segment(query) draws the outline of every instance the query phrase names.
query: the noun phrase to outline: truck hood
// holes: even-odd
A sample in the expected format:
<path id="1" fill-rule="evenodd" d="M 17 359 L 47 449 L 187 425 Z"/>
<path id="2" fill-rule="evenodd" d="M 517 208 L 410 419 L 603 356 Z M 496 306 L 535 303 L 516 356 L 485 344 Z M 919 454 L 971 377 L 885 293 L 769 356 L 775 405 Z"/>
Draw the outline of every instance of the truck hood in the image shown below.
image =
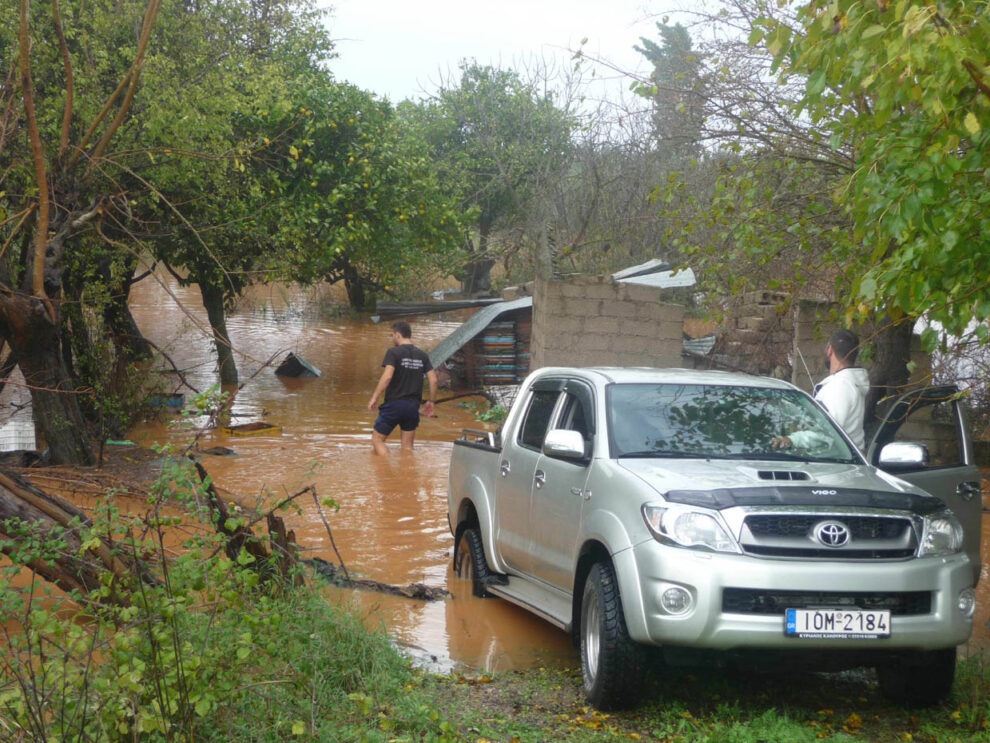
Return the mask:
<path id="1" fill-rule="evenodd" d="M 940 500 L 903 481 L 866 465 L 817 463 L 746 462 L 696 459 L 659 460 L 629 459 L 615 461 L 618 466 L 636 476 L 668 500 L 710 508 L 723 508 L 747 504 L 755 505 L 792 504 L 850 505 L 907 509 L 922 512 L 930 512 L 944 507 Z"/>

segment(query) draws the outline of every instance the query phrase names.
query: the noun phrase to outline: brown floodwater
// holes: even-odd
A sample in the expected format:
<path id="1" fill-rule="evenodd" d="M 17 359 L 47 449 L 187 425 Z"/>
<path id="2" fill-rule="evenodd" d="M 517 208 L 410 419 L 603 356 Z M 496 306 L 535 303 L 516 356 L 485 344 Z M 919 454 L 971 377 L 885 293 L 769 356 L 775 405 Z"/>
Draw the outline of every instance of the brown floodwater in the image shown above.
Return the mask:
<path id="1" fill-rule="evenodd" d="M 324 510 L 342 559 L 352 575 L 397 585 L 419 582 L 448 589 L 455 597 L 446 601 L 424 602 L 359 591 L 330 591 L 331 599 L 355 605 L 370 625 L 381 624 L 422 663 L 440 669 L 462 665 L 486 670 L 573 665 L 577 658 L 567 635 L 504 601 L 476 599 L 450 569 L 453 541 L 446 517 L 446 478 L 452 443 L 463 427 L 482 427 L 461 400 L 437 404 L 435 418 L 422 420 L 413 453 L 399 452 L 397 432 L 390 437 L 390 457 L 373 456 L 369 440 L 375 416 L 366 406 L 380 374 L 383 355 L 391 341 L 390 324 L 320 313 L 325 299 L 299 290 L 258 288 L 249 294 L 228 321 L 243 386 L 233 405 L 234 424 L 261 420 L 282 426 L 280 434 L 231 438 L 213 430 L 202 437 L 200 447 L 225 446 L 237 452 L 233 457 L 202 456 L 202 462 L 218 485 L 241 504 L 263 503 L 314 484 L 320 498 L 333 498 L 340 510 Z M 215 357 L 197 290 L 144 280 L 132 290 L 131 307 L 141 331 L 168 354 L 193 386 L 202 391 L 216 382 Z M 284 514 L 306 556 L 338 561 L 312 497 L 300 500 L 301 514 Z M 459 326 L 467 315 L 411 318 L 414 342 L 428 350 Z M 317 379 L 286 379 L 275 376 L 272 368 L 259 370 L 267 359 L 292 351 L 323 371 Z M 139 444 L 189 439 L 190 431 L 167 423 L 141 425 L 129 438 Z M 191 395 L 172 374 L 169 389 Z M 440 399 L 454 393 L 443 390 Z"/>
<path id="2" fill-rule="evenodd" d="M 204 434 L 200 447 L 225 446 L 237 452 L 231 457 L 203 456 L 203 463 L 220 488 L 242 504 L 263 503 L 313 484 L 321 499 L 328 497 L 339 503 L 339 511 L 324 510 L 344 563 L 354 576 L 400 585 L 417 582 L 449 589 L 453 599 L 428 603 L 361 591 L 327 590 L 331 599 L 354 607 L 370 626 L 382 626 L 421 663 L 441 671 L 462 665 L 483 670 L 576 665 L 577 657 L 566 634 L 503 601 L 476 599 L 449 568 L 453 542 L 446 518 L 446 478 L 452 443 L 463 427 L 481 427 L 469 409 L 454 401 L 437 405 L 437 418 L 423 419 L 413 454 L 399 452 L 395 433 L 389 458 L 374 457 L 369 438 L 374 415 L 365 408 L 380 373 L 382 357 L 391 339 L 388 324 L 321 313 L 325 298 L 301 290 L 255 288 L 228 321 L 243 386 L 233 406 L 234 423 L 262 420 L 282 426 L 280 434 L 231 438 L 213 430 Z M 197 290 L 144 280 L 133 289 L 131 306 L 141 330 L 170 356 L 192 385 L 203 391 L 215 382 L 215 358 Z M 306 556 L 338 561 L 313 499 L 300 499 L 301 514 L 284 514 Z M 415 343 L 428 350 L 449 334 L 467 315 L 412 318 Z M 292 351 L 323 371 L 321 378 L 298 380 L 277 378 L 264 361 Z M 189 441 L 190 430 L 171 422 L 143 424 L 130 437 L 139 444 Z M 990 583 L 986 566 L 978 591 L 978 606 L 971 648 L 990 646 Z M 983 525 L 984 554 L 990 556 L 990 521 L 985 513 Z M 191 394 L 173 374 L 169 376 L 170 390 Z"/>

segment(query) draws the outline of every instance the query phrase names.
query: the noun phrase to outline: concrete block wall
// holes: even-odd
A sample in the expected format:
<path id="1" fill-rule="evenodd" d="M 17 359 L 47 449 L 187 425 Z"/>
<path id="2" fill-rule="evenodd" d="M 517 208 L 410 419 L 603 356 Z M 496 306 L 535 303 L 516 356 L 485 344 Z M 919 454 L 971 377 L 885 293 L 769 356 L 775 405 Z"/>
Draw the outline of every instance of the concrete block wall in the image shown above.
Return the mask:
<path id="1" fill-rule="evenodd" d="M 532 338 L 532 369 L 550 366 L 633 366 L 682 367 L 683 309 L 682 305 L 662 302 L 662 290 L 655 288 L 614 282 L 610 276 L 563 276 L 549 281 L 538 280 L 534 287 L 534 308 Z"/>
<path id="2" fill-rule="evenodd" d="M 790 379 L 790 358 L 793 342 L 793 327 L 791 315 L 786 311 L 791 297 L 786 293 L 765 290 L 746 292 L 730 310 L 726 328 L 723 332 L 717 350 L 718 359 L 732 367 L 752 373 Z"/>

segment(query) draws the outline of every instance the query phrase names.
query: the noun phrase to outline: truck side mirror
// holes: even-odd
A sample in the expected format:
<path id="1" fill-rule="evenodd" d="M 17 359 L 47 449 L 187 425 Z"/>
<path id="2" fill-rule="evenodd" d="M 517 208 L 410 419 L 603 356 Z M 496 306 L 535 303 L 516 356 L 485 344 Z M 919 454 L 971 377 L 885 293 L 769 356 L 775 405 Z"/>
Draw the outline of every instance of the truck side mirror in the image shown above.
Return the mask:
<path id="1" fill-rule="evenodd" d="M 885 445 L 880 451 L 879 462 L 880 467 L 894 469 L 907 469 L 925 466 L 929 461 L 929 453 L 927 447 L 922 444 L 913 442 L 892 442 Z"/>
<path id="2" fill-rule="evenodd" d="M 562 429 L 555 429 L 548 432 L 545 438 L 542 450 L 545 455 L 565 459 L 587 459 L 585 440 L 580 432 Z"/>

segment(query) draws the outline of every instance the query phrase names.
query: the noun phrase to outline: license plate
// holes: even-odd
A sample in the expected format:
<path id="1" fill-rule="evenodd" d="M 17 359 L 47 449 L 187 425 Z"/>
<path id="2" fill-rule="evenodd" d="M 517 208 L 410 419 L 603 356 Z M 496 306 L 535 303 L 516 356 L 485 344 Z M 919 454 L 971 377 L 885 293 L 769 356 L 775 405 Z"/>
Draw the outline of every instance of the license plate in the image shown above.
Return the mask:
<path id="1" fill-rule="evenodd" d="M 876 639 L 890 636 L 890 611 L 811 609 L 786 609 L 785 635 L 793 637 L 807 639 Z"/>

